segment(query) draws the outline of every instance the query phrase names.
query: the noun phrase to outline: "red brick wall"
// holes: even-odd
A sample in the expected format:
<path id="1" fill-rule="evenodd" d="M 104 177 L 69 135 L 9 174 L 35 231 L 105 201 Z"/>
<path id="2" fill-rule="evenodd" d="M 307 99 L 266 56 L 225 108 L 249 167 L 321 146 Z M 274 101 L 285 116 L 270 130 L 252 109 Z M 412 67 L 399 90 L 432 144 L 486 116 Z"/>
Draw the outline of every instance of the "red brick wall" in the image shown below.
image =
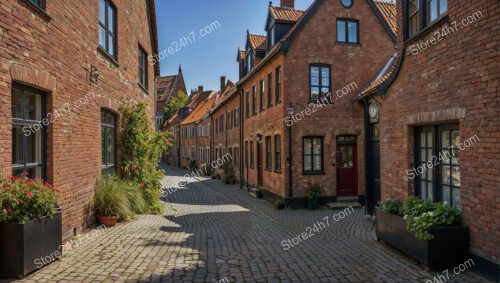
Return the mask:
<path id="1" fill-rule="evenodd" d="M 427 124 L 453 122 L 459 123 L 461 143 L 477 134 L 479 142 L 460 152 L 461 197 L 463 220 L 471 228 L 471 251 L 499 264 L 500 250 L 500 201 L 499 178 L 500 166 L 500 150 L 498 143 L 500 136 L 500 126 L 498 84 L 500 77 L 500 71 L 498 63 L 498 45 L 500 37 L 498 33 L 498 16 L 500 12 L 499 1 L 482 1 L 469 2 L 448 1 L 448 17 L 441 22 L 431 27 L 426 34 L 399 46 L 406 46 L 406 53 L 399 75 L 381 103 L 380 116 L 382 198 L 394 195 L 402 198 L 413 194 L 413 181 L 405 179 L 407 170 L 413 166 L 413 127 L 417 124 Z M 458 22 L 459 29 L 426 49 L 412 54 L 412 45 L 428 40 L 437 31 L 442 31 L 446 26 L 453 27 L 454 20 Z M 483 16 L 464 28 L 460 22 L 480 10 Z M 398 25 L 402 28 L 402 1 L 398 1 Z M 448 118 L 441 114 L 443 110 L 448 110 Z M 459 115 L 459 111 L 465 111 L 465 115 Z M 417 119 L 422 113 L 430 113 Z M 402 33 L 398 40 L 402 43 Z"/>
<path id="2" fill-rule="evenodd" d="M 39 88 L 47 92 L 47 114 L 69 102 L 73 111 L 56 120 L 48 127 L 47 150 L 47 167 L 48 181 L 61 191 L 60 203 L 63 210 L 63 231 L 65 239 L 73 235 L 73 228 L 80 232 L 91 221 L 91 205 L 94 193 L 94 186 L 101 172 L 101 127 L 100 122 L 101 108 L 107 108 L 116 113 L 120 103 L 128 100 L 143 101 L 150 105 L 151 118 L 154 118 L 154 67 L 149 65 L 148 82 L 150 94 L 148 95 L 138 87 L 137 61 L 138 43 L 151 55 L 152 47 L 146 6 L 144 2 L 124 2 L 116 1 L 118 24 L 118 66 L 113 63 L 98 52 L 98 1 L 46 1 L 46 10 L 52 19 L 46 20 L 27 6 L 24 1 L 3 1 L 0 5 L 2 16 L 0 20 L 0 51 L 2 55 L 0 62 L 0 98 L 3 102 L 0 109 L 0 174 L 5 175 L 11 174 L 12 156 L 11 111 L 11 85 L 15 80 Z M 103 99 L 90 99 L 86 105 L 76 108 L 73 103 L 90 92 L 104 95 Z M 88 77 L 90 65 L 97 66 L 100 74 L 98 83 L 90 83 Z"/>
<path id="3" fill-rule="evenodd" d="M 254 84 L 258 86 L 260 79 L 267 80 L 267 74 L 273 71 L 273 94 L 274 88 L 275 67 L 282 65 L 282 98 L 283 102 L 247 120 L 244 115 L 244 140 L 256 140 L 256 134 L 261 134 L 265 152 L 265 136 L 280 134 L 282 142 L 282 173 L 277 173 L 264 170 L 264 188 L 280 196 L 285 197 L 285 189 L 288 183 L 288 166 L 286 159 L 288 152 L 288 130 L 285 124 L 286 109 L 290 102 L 295 106 L 295 113 L 305 113 L 306 109 L 314 110 L 309 103 L 309 64 L 331 64 L 331 79 L 334 103 L 320 108 L 310 115 L 304 115 L 302 120 L 293 123 L 292 144 L 293 166 L 293 197 L 304 197 L 308 183 L 319 183 L 325 191 L 325 196 L 336 196 L 336 168 L 332 165 L 337 162 L 333 156 L 336 149 L 336 138 L 340 135 L 354 135 L 357 139 L 357 149 L 358 195 L 364 195 L 364 143 L 363 110 L 361 106 L 352 103 L 352 96 L 372 79 L 383 66 L 393 52 L 394 44 L 371 8 L 366 2 L 357 1 L 351 9 L 344 9 L 338 1 L 325 1 L 292 41 L 288 54 L 277 56 L 241 86 L 244 96 Z M 324 136 L 324 162 L 325 174 L 315 175 L 303 175 L 302 138 L 309 135 Z M 336 44 L 336 20 L 339 17 L 359 20 L 360 28 L 360 46 Z M 255 185 L 257 178 L 257 171 L 250 167 L 248 182 Z M 351 85 L 351 91 L 336 99 L 336 91 Z M 274 154 L 274 141 L 272 141 L 272 151 Z M 246 97 L 242 100 L 244 108 Z"/>

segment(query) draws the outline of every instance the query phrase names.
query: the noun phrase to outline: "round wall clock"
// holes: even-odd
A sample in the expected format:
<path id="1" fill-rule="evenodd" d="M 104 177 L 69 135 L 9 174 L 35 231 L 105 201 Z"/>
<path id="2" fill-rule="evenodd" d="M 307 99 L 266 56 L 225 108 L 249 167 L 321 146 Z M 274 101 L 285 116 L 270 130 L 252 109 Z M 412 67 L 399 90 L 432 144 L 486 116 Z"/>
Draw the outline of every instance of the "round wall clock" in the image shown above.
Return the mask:
<path id="1" fill-rule="evenodd" d="M 369 106 L 369 114 L 370 118 L 374 119 L 378 117 L 379 104 L 376 102 L 372 102 Z"/>

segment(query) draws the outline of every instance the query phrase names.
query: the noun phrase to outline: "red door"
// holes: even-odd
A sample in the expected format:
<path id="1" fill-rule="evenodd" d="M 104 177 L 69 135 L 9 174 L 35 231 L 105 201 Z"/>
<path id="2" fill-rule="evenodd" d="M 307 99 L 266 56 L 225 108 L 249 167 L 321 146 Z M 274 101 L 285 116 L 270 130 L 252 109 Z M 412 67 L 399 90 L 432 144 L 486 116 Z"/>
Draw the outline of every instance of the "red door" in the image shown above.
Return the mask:
<path id="1" fill-rule="evenodd" d="M 357 187 L 357 162 L 356 145 L 337 145 L 337 190 L 337 196 L 357 196 L 358 192 Z"/>

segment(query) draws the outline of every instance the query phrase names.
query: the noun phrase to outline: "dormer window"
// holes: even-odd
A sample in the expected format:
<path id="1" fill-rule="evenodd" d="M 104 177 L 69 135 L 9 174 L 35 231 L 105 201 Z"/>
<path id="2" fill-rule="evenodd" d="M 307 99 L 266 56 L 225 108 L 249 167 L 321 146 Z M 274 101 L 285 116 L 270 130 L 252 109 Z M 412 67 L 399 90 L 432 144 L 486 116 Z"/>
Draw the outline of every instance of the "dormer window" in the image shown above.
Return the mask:
<path id="1" fill-rule="evenodd" d="M 248 74 L 251 70 L 253 66 L 251 50 L 249 49 L 247 52 L 246 62 L 247 64 L 247 72 Z"/>
<path id="2" fill-rule="evenodd" d="M 270 45 L 271 43 L 270 48 L 272 48 L 275 44 L 275 26 L 273 26 L 270 31 Z"/>

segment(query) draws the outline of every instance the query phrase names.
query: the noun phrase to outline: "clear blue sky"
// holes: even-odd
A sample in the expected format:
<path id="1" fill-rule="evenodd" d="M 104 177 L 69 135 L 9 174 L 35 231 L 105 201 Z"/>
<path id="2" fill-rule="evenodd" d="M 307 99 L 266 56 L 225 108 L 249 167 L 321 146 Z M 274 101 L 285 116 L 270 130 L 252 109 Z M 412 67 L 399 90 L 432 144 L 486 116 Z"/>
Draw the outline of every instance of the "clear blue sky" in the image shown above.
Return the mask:
<path id="1" fill-rule="evenodd" d="M 264 34 L 265 23 L 267 15 L 269 1 L 264 0 L 156 0 L 156 9 L 160 52 L 172 47 L 171 51 L 177 47 L 178 51 L 171 54 L 164 52 L 168 56 L 160 61 L 161 76 L 176 74 L 180 62 L 181 64 L 188 91 L 202 84 L 207 89 L 219 90 L 219 79 L 221 75 L 225 75 L 235 83 L 238 79 L 238 66 L 236 60 L 238 46 L 244 50 L 247 30 L 255 34 Z M 190 33 L 194 31 L 196 41 L 183 47 L 179 46 L 181 37 L 191 37 Z M 295 8 L 305 10 L 314 0 L 296 0 Z M 219 23 L 218 27 L 213 26 L 211 33 L 201 37 L 199 31 L 215 21 Z M 272 5 L 279 6 L 280 0 L 274 0 Z"/>

